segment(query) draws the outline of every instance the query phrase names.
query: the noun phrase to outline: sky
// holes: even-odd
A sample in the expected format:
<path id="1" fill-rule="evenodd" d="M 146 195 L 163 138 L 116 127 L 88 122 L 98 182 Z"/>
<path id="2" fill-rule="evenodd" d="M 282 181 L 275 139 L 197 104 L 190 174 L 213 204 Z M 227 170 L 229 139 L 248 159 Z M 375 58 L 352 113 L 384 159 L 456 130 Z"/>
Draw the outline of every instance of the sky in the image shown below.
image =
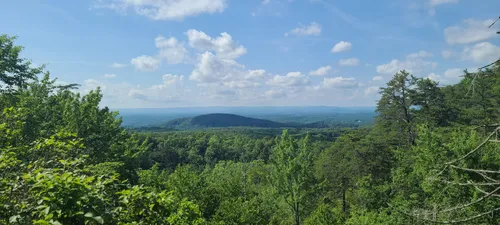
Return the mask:
<path id="1" fill-rule="evenodd" d="M 430 78 L 444 85 L 458 82 L 465 69 L 473 71 L 500 58 L 500 22 L 492 27 L 487 28 L 499 16 L 500 0 L 342 0 L 109 0 L 86 0 L 72 1 L 50 0 L 3 0 L 0 4 L 0 33 L 18 36 L 16 43 L 25 47 L 22 56 L 31 60 L 36 65 L 45 64 L 48 71 L 61 83 L 78 83 L 83 94 L 100 87 L 104 96 L 102 104 L 114 108 L 149 108 L 226 106 L 374 106 L 379 96 L 378 92 L 398 70 L 406 69 L 416 76 Z"/>

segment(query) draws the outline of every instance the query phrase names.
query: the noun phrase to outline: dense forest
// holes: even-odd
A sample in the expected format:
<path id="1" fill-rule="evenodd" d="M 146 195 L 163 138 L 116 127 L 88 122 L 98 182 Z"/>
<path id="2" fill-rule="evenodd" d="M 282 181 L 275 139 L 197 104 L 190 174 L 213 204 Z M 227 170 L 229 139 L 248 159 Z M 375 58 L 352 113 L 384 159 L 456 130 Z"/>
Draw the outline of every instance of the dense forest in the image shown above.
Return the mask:
<path id="1" fill-rule="evenodd" d="M 21 57 L 22 47 L 16 45 L 14 37 L 3 35 L 0 40 L 0 224 L 297 224 L 452 224 L 500 224 L 500 153 L 498 136 L 500 111 L 500 66 L 498 62 L 475 72 L 465 71 L 459 84 L 443 86 L 429 79 L 416 77 L 405 71 L 398 72 L 380 91 L 375 123 L 368 127 L 355 127 L 289 130 L 268 132 L 263 129 L 226 128 L 217 130 L 162 132 L 125 130 L 118 112 L 100 106 L 102 95 L 99 88 L 83 96 L 76 91 L 78 84 L 58 85 L 44 68 L 31 66 L 30 61 Z"/>

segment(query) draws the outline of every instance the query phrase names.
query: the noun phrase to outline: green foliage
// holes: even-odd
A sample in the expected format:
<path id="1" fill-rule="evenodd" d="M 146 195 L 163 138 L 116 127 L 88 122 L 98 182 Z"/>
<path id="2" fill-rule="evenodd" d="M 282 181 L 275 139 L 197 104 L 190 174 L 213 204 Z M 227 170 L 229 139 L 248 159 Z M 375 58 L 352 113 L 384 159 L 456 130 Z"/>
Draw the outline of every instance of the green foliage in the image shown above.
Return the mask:
<path id="1" fill-rule="evenodd" d="M 3 85 L 0 85 L 0 91 L 7 93 L 16 91 L 18 89 L 26 88 L 30 80 L 36 79 L 36 76 L 42 73 L 44 67 L 43 66 L 35 68 L 31 68 L 31 61 L 19 57 L 23 47 L 21 46 L 17 46 L 13 43 L 17 38 L 6 35 L 0 35 L 0 81 Z M 0 106 L 4 106 L 1 103 Z"/>
<path id="2" fill-rule="evenodd" d="M 197 205 L 184 199 L 180 200 L 175 198 L 172 193 L 163 191 L 158 193 L 142 186 L 134 186 L 129 189 L 123 190 L 117 193 L 119 197 L 119 205 L 112 212 L 117 215 L 117 224 L 127 225 L 132 224 L 204 224 L 205 222 Z"/>
<path id="3" fill-rule="evenodd" d="M 272 160 L 274 167 L 274 181 L 277 191 L 285 200 L 290 207 L 294 215 L 294 222 L 296 225 L 300 224 L 306 199 L 314 190 L 314 179 L 312 167 L 312 154 L 309 148 L 310 144 L 308 135 L 300 143 L 296 143 L 288 134 L 288 131 L 285 130 L 279 140 L 278 138 L 276 147 L 273 149 Z"/>

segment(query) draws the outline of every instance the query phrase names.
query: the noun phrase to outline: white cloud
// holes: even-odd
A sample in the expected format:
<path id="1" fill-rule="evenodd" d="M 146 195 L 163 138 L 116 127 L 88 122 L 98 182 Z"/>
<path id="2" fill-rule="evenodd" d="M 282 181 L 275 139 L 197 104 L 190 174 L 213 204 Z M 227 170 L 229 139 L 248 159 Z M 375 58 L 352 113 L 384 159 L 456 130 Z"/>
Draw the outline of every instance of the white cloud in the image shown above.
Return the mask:
<path id="1" fill-rule="evenodd" d="M 309 75 L 314 76 L 322 76 L 327 74 L 331 72 L 332 72 L 333 68 L 330 66 L 324 66 L 322 67 L 321 67 L 317 69 L 310 72 L 309 71 Z"/>
<path id="2" fill-rule="evenodd" d="M 148 100 L 148 98 L 144 93 L 143 91 L 136 89 L 130 89 L 129 94 L 128 92 L 128 96 L 134 99 L 143 100 Z"/>
<path id="3" fill-rule="evenodd" d="M 84 81 L 84 85 L 91 88 L 92 89 L 94 89 L 98 87 L 101 87 L 102 89 L 106 89 L 106 87 L 103 83 L 98 81 L 94 79 L 88 79 Z"/>
<path id="4" fill-rule="evenodd" d="M 328 88 L 354 88 L 359 86 L 358 80 L 357 82 L 355 79 L 356 78 L 333 77 L 335 78 L 324 78 L 322 82 L 322 86 Z"/>
<path id="5" fill-rule="evenodd" d="M 478 43 L 471 47 L 465 47 L 462 53 L 462 58 L 466 60 L 471 60 L 477 63 L 486 63 L 484 64 L 490 63 L 499 59 L 500 57 L 500 47 L 499 47 L 488 42 L 480 42 L 482 43 Z"/>
<path id="6" fill-rule="evenodd" d="M 310 82 L 309 78 L 308 78 L 300 72 L 289 72 L 286 76 L 276 75 L 271 79 L 267 81 L 267 84 L 273 86 L 299 86 L 308 85 Z"/>
<path id="7" fill-rule="evenodd" d="M 170 64 L 177 64 L 185 62 L 188 53 L 184 46 L 184 42 L 179 42 L 176 38 L 172 37 L 168 38 L 168 39 L 163 36 L 159 36 L 155 38 L 155 45 L 159 50 L 158 56 L 159 58 L 164 59 Z"/>
<path id="8" fill-rule="evenodd" d="M 217 84 L 231 88 L 242 88 L 259 87 L 266 78 L 265 70 L 245 70 L 245 66 L 238 63 L 232 60 L 221 59 L 209 52 L 205 52 L 200 57 L 199 61 L 190 75 L 189 79 L 197 82 L 202 85 L 211 84 Z"/>
<path id="9" fill-rule="evenodd" d="M 204 13 L 222 13 L 227 6 L 227 0 L 95 0 L 94 7 L 99 8 L 107 8 L 121 12 L 125 12 L 130 9 L 133 9 L 137 14 L 142 15 L 154 20 L 181 20 L 186 17 L 193 16 Z"/>
<path id="10" fill-rule="evenodd" d="M 360 61 L 359 59 L 355 58 L 346 58 L 348 59 L 343 59 L 339 60 L 339 65 L 344 66 L 355 66 L 359 65 Z"/>
<path id="11" fill-rule="evenodd" d="M 232 36 L 225 32 L 220 34 L 220 36 L 214 39 L 209 36 L 205 33 L 194 29 L 191 29 L 186 32 L 189 42 L 190 46 L 198 50 L 203 51 L 212 51 L 216 53 L 217 57 L 224 59 L 235 59 L 247 53 L 247 49 L 243 46 L 238 44 L 233 41 Z"/>
<path id="12" fill-rule="evenodd" d="M 161 84 L 152 86 L 152 89 L 158 90 L 162 90 L 170 87 L 174 85 L 182 85 L 182 84 L 184 80 L 184 76 L 182 75 L 178 75 L 166 74 L 162 76 L 163 83 Z"/>
<path id="13" fill-rule="evenodd" d="M 450 68 L 452 69 L 448 69 L 444 72 L 444 76 L 438 75 L 440 74 L 432 73 L 428 74 L 427 78 L 440 83 L 441 84 L 453 84 L 459 82 L 463 73 L 463 69 L 457 68 Z"/>
<path id="14" fill-rule="evenodd" d="M 218 58 L 210 52 L 206 52 L 201 55 L 198 63 L 195 67 L 190 76 L 189 79 L 202 83 L 211 83 L 220 81 L 228 79 L 228 77 L 232 75 L 231 71 L 234 70 L 233 65 L 236 65 L 236 62 L 232 61 L 226 61 Z"/>
<path id="15" fill-rule="evenodd" d="M 435 81 L 440 81 L 442 79 L 440 75 L 433 73 L 429 73 L 431 74 L 428 74 L 427 78 L 432 80 Z"/>
<path id="16" fill-rule="evenodd" d="M 463 69 L 457 68 L 450 68 L 452 69 L 448 69 L 444 72 L 444 76 L 448 78 L 457 79 L 458 79 L 464 74 Z"/>
<path id="17" fill-rule="evenodd" d="M 271 99 L 283 98 L 286 97 L 286 92 L 284 90 L 278 89 L 279 90 L 271 89 L 273 90 L 269 90 L 264 93 L 264 96 Z"/>
<path id="18" fill-rule="evenodd" d="M 434 69 L 437 65 L 437 63 L 425 60 L 424 58 L 433 56 L 431 54 L 424 51 L 418 51 L 420 52 L 409 54 L 405 60 L 392 59 L 389 63 L 379 65 L 375 68 L 377 72 L 383 74 L 388 74 L 393 75 L 401 70 L 405 70 L 414 74 L 417 75 L 425 71 Z"/>
<path id="19" fill-rule="evenodd" d="M 126 64 L 116 63 L 116 62 L 112 64 L 111 65 L 112 68 L 118 68 L 116 69 L 120 68 L 123 68 L 127 66 Z"/>
<path id="20" fill-rule="evenodd" d="M 494 21 L 490 19 L 482 21 L 473 19 L 465 19 L 461 25 L 452 26 L 445 29 L 444 33 L 447 44 L 466 44 L 471 43 L 488 40 L 496 35 L 496 30 L 487 27 Z"/>
<path id="21" fill-rule="evenodd" d="M 288 36 L 292 34 L 298 36 L 317 36 L 321 34 L 322 27 L 321 26 L 321 25 L 315 22 L 312 22 L 311 24 L 307 26 L 301 25 L 297 28 L 295 28 L 285 34 L 285 36 Z"/>
<path id="22" fill-rule="evenodd" d="M 106 78 L 115 78 L 116 76 L 116 74 L 104 74 L 103 77 Z"/>
<path id="23" fill-rule="evenodd" d="M 142 55 L 131 60 L 131 64 L 133 64 L 137 70 L 144 71 L 152 72 L 157 70 L 160 64 L 160 60 L 157 59 L 157 58 L 150 56 Z"/>
<path id="24" fill-rule="evenodd" d="M 263 0 L 262 3 L 263 4 L 265 5 L 270 3 L 272 1 L 270 0 Z"/>
<path id="25" fill-rule="evenodd" d="M 374 81 L 379 81 L 383 80 L 383 77 L 381 76 L 375 76 L 371 79 Z"/>
<path id="26" fill-rule="evenodd" d="M 373 86 L 365 88 L 364 92 L 365 96 L 370 96 L 378 94 L 380 89 L 378 86 Z"/>
<path id="27" fill-rule="evenodd" d="M 432 54 L 422 50 L 418 51 L 420 52 L 413 53 L 407 56 L 409 58 L 422 58 L 431 57 L 434 55 Z"/>
<path id="28" fill-rule="evenodd" d="M 235 81 L 228 81 L 223 83 L 224 86 L 231 88 L 249 88 L 260 87 L 261 85 L 262 84 L 258 82 L 254 82 L 246 80 L 239 80 Z"/>
<path id="29" fill-rule="evenodd" d="M 262 80 L 264 79 L 266 75 L 265 74 L 265 70 L 260 69 L 258 70 L 249 70 L 247 74 L 245 75 L 245 79 L 248 80 Z"/>
<path id="30" fill-rule="evenodd" d="M 341 41 L 339 43 L 335 44 L 335 45 L 331 50 L 332 53 L 337 53 L 351 50 L 352 46 L 353 45 L 349 42 Z"/>

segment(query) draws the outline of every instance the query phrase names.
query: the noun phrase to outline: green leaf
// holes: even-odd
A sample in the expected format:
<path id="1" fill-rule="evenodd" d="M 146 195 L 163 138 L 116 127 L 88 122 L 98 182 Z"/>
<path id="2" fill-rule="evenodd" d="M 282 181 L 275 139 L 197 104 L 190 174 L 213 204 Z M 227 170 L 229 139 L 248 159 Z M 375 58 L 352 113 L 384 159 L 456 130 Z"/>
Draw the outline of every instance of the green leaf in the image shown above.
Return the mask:
<path id="1" fill-rule="evenodd" d="M 14 215 L 16 216 L 11 216 L 9 219 L 9 223 L 16 223 L 18 218 L 20 218 L 20 215 Z"/>
<path id="2" fill-rule="evenodd" d="M 49 206 L 45 208 L 44 213 L 46 215 L 48 215 L 50 211 L 50 206 Z"/>
<path id="3" fill-rule="evenodd" d="M 102 217 L 101 216 L 97 216 L 92 218 L 95 220 L 100 224 L 104 224 L 104 221 Z"/>
<path id="4" fill-rule="evenodd" d="M 63 225 L 58 221 L 51 221 L 51 224 L 56 225 Z"/>
<path id="5" fill-rule="evenodd" d="M 83 216 L 88 217 L 93 217 L 93 213 L 92 212 L 88 212 Z"/>

